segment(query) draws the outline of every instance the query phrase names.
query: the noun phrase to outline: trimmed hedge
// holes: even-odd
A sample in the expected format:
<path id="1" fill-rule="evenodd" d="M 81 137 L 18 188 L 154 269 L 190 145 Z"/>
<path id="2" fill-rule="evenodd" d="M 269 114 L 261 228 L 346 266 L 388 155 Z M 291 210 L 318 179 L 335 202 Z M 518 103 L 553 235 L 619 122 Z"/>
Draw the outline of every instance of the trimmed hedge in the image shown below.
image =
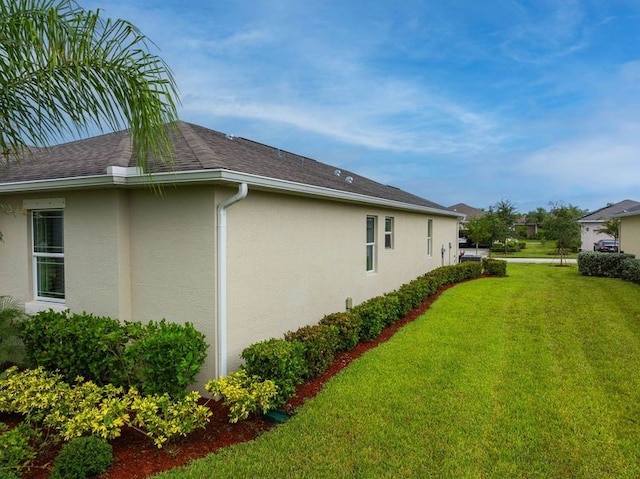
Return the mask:
<path id="1" fill-rule="evenodd" d="M 333 313 L 323 317 L 317 325 L 300 327 L 296 332 L 287 332 L 284 339 L 271 339 L 250 345 L 241 353 L 247 373 L 275 383 L 278 388 L 277 405 L 284 404 L 295 392 L 296 387 L 306 379 L 321 374 L 333 361 L 335 354 L 352 349 L 360 342 L 372 341 L 378 337 L 384 328 L 403 318 L 443 286 L 478 277 L 483 273 L 483 265 L 479 262 L 467 262 L 448 266 L 440 267 L 401 286 L 395 291 L 366 300 L 349 311 Z M 496 261 L 496 266 L 490 269 L 495 274 L 502 276 L 506 275 L 506 261 Z"/>
<path id="2" fill-rule="evenodd" d="M 484 270 L 488 275 L 492 276 L 496 276 L 503 277 L 507 275 L 507 263 L 506 261 L 489 258 L 483 258 L 482 262 L 482 266 Z"/>
<path id="3" fill-rule="evenodd" d="M 335 345 L 337 353 L 351 350 L 360 342 L 360 333 L 362 322 L 361 316 L 350 311 L 346 312 L 338 312 L 327 315 L 321 319 L 319 324 L 324 325 L 335 326 L 338 331 L 338 339 Z"/>
<path id="4" fill-rule="evenodd" d="M 336 326 L 323 324 L 316 324 L 318 325 L 304 326 L 295 331 L 290 331 L 285 334 L 286 341 L 296 341 L 301 343 L 304 347 L 304 358 L 307 366 L 304 378 L 306 379 L 318 376 L 328 369 L 335 358 L 340 337 L 340 332 Z"/>
<path id="5" fill-rule="evenodd" d="M 179 397 L 185 394 L 186 387 L 193 383 L 206 357 L 207 344 L 204 335 L 196 330 L 191 323 L 179 324 L 163 321 L 144 324 L 119 321 L 108 317 L 100 317 L 85 313 L 77 314 L 48 310 L 37 314 L 21 322 L 20 336 L 25 346 L 26 361 L 29 367 L 43 367 L 46 371 L 58 371 L 67 383 L 71 383 L 79 376 L 92 381 L 99 385 L 134 386 L 146 394 L 160 394 L 167 393 L 173 397 Z"/>
<path id="6" fill-rule="evenodd" d="M 628 275 L 633 275 L 632 271 L 634 267 L 629 261 L 634 262 L 635 255 L 623 253 L 609 253 L 587 252 L 578 253 L 578 273 L 584 276 L 596 276 L 608 278 L 623 278 L 626 263 L 630 263 L 626 267 L 629 271 Z"/>
<path id="7" fill-rule="evenodd" d="M 241 355 L 245 362 L 244 368 L 249 376 L 257 376 L 264 380 L 272 380 L 278 388 L 278 394 L 275 400 L 276 405 L 284 404 L 295 392 L 296 387 L 303 382 L 307 374 L 307 364 L 305 358 L 305 346 L 300 342 L 273 338 L 261 342 L 255 343 L 244 349 Z"/>

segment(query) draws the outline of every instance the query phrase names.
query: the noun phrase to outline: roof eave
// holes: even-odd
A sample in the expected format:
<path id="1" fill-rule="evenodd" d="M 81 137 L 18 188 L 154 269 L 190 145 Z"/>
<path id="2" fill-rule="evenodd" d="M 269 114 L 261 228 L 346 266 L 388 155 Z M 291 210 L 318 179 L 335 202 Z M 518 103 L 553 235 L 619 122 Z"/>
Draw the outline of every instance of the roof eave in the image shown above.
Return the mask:
<path id="1" fill-rule="evenodd" d="M 58 179 L 37 180 L 7 183 L 0 183 L 0 194 L 53 191 L 108 187 L 116 186 L 121 187 L 129 186 L 170 185 L 189 183 L 225 183 L 229 184 L 246 183 L 251 187 L 288 194 L 323 198 L 346 202 L 382 206 L 391 208 L 461 218 L 460 213 L 447 210 L 371 196 L 307 184 L 222 169 L 167 172 L 150 174 L 135 173 L 109 169 L 109 174 Z"/>

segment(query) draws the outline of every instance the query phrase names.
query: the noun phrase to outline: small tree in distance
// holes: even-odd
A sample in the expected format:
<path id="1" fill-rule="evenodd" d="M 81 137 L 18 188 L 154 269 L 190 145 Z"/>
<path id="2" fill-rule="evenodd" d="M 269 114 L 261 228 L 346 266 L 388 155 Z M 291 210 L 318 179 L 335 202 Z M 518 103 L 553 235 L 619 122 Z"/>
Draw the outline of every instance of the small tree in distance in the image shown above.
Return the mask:
<path id="1" fill-rule="evenodd" d="M 551 203 L 551 208 L 544 223 L 545 235 L 546 239 L 555 240 L 556 242 L 557 253 L 560 258 L 560 265 L 563 265 L 568 253 L 573 250 L 577 250 L 580 244 L 580 226 L 577 220 L 584 214 L 584 211 L 572 205 L 565 205 L 561 203 Z"/>

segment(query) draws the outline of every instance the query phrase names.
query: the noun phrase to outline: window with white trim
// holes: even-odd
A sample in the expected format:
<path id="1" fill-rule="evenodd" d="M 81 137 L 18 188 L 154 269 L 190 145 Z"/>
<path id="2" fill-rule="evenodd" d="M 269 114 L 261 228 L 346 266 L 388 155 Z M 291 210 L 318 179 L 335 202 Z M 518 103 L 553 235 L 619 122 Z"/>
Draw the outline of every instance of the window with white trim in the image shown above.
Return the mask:
<path id="1" fill-rule="evenodd" d="M 385 217 L 385 249 L 394 249 L 394 217 Z"/>
<path id="2" fill-rule="evenodd" d="M 40 300 L 58 302 L 64 302 L 65 298 L 64 265 L 64 249 L 63 210 L 35 210 L 31 212 L 32 226 L 32 246 L 33 278 L 34 300 Z"/>
<path id="3" fill-rule="evenodd" d="M 433 252 L 433 221 L 432 219 L 428 219 L 427 224 L 427 256 L 432 256 Z"/>
<path id="4" fill-rule="evenodd" d="M 373 216 L 367 216 L 366 219 L 366 271 L 371 272 L 375 271 L 376 264 L 376 223 L 377 217 Z"/>

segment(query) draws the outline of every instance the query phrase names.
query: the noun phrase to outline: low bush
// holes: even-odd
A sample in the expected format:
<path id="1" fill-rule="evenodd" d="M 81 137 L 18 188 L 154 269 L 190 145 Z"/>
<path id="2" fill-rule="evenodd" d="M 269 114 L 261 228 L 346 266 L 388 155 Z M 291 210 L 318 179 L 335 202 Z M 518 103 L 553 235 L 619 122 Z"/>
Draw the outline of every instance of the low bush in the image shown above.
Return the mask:
<path id="1" fill-rule="evenodd" d="M 18 363 L 22 361 L 21 352 L 21 343 L 19 339 L 20 324 L 26 317 L 18 301 L 8 296 L 0 296 L 0 370 L 4 369 L 3 365 L 10 363 Z"/>
<path id="2" fill-rule="evenodd" d="M 622 269 L 621 278 L 626 281 L 632 282 L 640 285 L 640 261 L 634 258 L 627 258 L 622 265 Z"/>
<path id="3" fill-rule="evenodd" d="M 167 393 L 171 396 L 176 398 L 185 394 L 186 387 L 193 383 L 206 357 L 207 344 L 204 335 L 196 330 L 191 323 L 180 324 L 170 323 L 163 320 L 159 322 L 150 322 L 143 326 L 137 324 L 133 335 L 134 341 L 124 349 L 123 354 L 130 385 L 137 387 L 143 394 L 150 395 Z"/>
<path id="4" fill-rule="evenodd" d="M 582 252 L 578 254 L 578 270 L 580 275 L 591 276 L 617 278 L 622 278 L 626 262 L 636 257 L 634 255 L 622 253 Z"/>
<path id="5" fill-rule="evenodd" d="M 351 350 L 357 345 L 360 339 L 361 320 L 360 316 L 350 311 L 345 312 L 339 312 L 330 314 L 325 316 L 321 319 L 319 324 L 331 326 L 335 326 L 338 331 L 338 338 L 335 345 L 337 353 Z"/>
<path id="6" fill-rule="evenodd" d="M 296 386 L 306 378 L 322 373 L 333 359 L 331 343 L 335 352 L 351 350 L 361 341 L 372 341 L 378 337 L 384 328 L 404 317 L 443 286 L 478 277 L 482 274 L 482 264 L 478 262 L 466 262 L 438 268 L 401 286 L 395 291 L 364 301 L 347 312 L 330 314 L 321 319 L 317 326 L 306 326 L 295 332 L 290 332 L 285 335 L 285 339 L 271 339 L 250 345 L 243 351 L 244 367 L 250 375 L 256 375 L 263 379 L 272 379 L 278 387 L 277 404 L 282 404 L 294 394 Z M 330 334 L 320 326 L 336 327 L 338 335 Z"/>
<path id="7" fill-rule="evenodd" d="M 21 424 L 11 430 L 7 430 L 5 423 L 0 423 L 0 478 L 19 477 L 22 470 L 28 466 L 35 457 L 35 451 L 31 444 L 32 439 L 35 437 L 35 432 L 26 424 Z"/>
<path id="8" fill-rule="evenodd" d="M 93 381 L 100 385 L 110 383 L 120 385 L 124 383 L 126 375 L 121 360 L 122 353 L 129 338 L 126 330 L 117 320 L 106 317 L 100 317 L 85 313 L 77 314 L 47 310 L 39 313 L 22 322 L 20 335 L 25 347 L 26 360 L 29 367 L 42 367 L 50 371 L 58 371 L 66 381 L 73 381 L 78 375 Z"/>
<path id="9" fill-rule="evenodd" d="M 356 306 L 352 310 L 353 313 L 358 315 L 361 319 L 361 326 L 359 335 L 361 341 L 372 341 L 378 337 L 387 323 L 387 311 L 385 311 L 385 303 L 382 297 L 374 297 Z"/>
<path id="10" fill-rule="evenodd" d="M 255 343 L 243 350 L 242 356 L 247 374 L 251 376 L 257 376 L 264 380 L 273 380 L 278 390 L 275 402 L 279 406 L 288 400 L 295 392 L 297 386 L 302 383 L 307 375 L 307 366 L 304 356 L 305 346 L 298 341 L 288 341 L 284 339 L 273 338 L 261 342 Z"/>
<path id="11" fill-rule="evenodd" d="M 113 456 L 112 447 L 105 441 L 101 439 L 93 437 L 83 437 L 75 439 L 64 445 L 55 459 L 51 477 L 53 479 L 83 479 L 97 476 L 106 472 L 113 460 Z"/>
<path id="12" fill-rule="evenodd" d="M 284 336 L 287 341 L 298 341 L 304 346 L 304 357 L 306 364 L 306 371 L 304 378 L 306 379 L 320 375 L 331 365 L 335 357 L 340 339 L 340 334 L 338 328 L 332 325 L 321 324 L 304 326 L 295 331 L 288 331 Z"/>
<path id="13" fill-rule="evenodd" d="M 137 322 L 121 322 L 108 317 L 98 317 L 87 313 L 77 314 L 49 310 L 38 314 L 22 322 L 20 335 L 25 345 L 27 362 L 30 367 L 42 367 L 49 371 L 58 371 L 69 384 L 80 376 L 99 385 L 112 384 L 116 386 L 135 387 L 145 394 L 162 394 L 167 393 L 176 398 L 184 394 L 186 387 L 193 383 L 206 357 L 207 344 L 204 335 L 196 330 L 191 323 L 179 324 L 163 321 L 144 324 Z"/>
<path id="14" fill-rule="evenodd" d="M 229 408 L 229 422 L 234 423 L 248 418 L 250 414 L 257 413 L 265 414 L 276 407 L 277 387 L 272 380 L 263 380 L 257 376 L 250 376 L 243 368 L 224 377 L 207 382 L 205 390 L 215 396 L 221 396 L 224 405 Z"/>
<path id="15" fill-rule="evenodd" d="M 87 435 L 91 435 L 109 440 L 119 436 L 123 426 L 130 426 L 152 440 L 159 448 L 175 437 L 186 435 L 207 423 L 211 413 L 209 409 L 197 403 L 201 396 L 195 391 L 179 399 L 172 399 L 167 395 L 142 396 L 134 387 L 126 391 L 111 385 L 99 386 L 92 382 L 79 380 L 73 385 L 67 384 L 59 374 L 48 372 L 41 368 L 21 371 L 14 367 L 7 370 L 4 377 L 0 382 L 0 412 L 21 414 L 27 424 L 41 425 L 49 429 L 52 435 L 62 440 L 68 440 Z"/>
<path id="16" fill-rule="evenodd" d="M 483 258 L 482 262 L 482 266 L 484 270 L 488 275 L 493 276 L 503 277 L 507 275 L 507 263 L 506 261 L 489 258 Z"/>

